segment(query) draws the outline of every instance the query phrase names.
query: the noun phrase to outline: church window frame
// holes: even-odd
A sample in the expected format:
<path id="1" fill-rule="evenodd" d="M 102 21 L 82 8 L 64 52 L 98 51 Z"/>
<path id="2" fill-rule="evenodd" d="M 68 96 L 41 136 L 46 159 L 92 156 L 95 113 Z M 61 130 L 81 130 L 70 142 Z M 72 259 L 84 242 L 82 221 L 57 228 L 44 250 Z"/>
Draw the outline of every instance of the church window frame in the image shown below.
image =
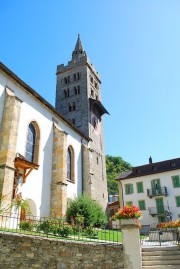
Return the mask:
<path id="1" fill-rule="evenodd" d="M 26 145 L 25 154 L 25 158 L 30 162 L 38 164 L 39 156 L 39 152 L 40 134 L 40 130 L 38 125 L 36 121 L 32 121 L 28 124 L 27 133 Z"/>
<path id="2" fill-rule="evenodd" d="M 70 145 L 67 149 L 67 181 L 69 181 L 73 183 L 75 183 L 75 175 L 74 171 L 75 167 L 75 159 L 74 150 L 72 146 Z"/>

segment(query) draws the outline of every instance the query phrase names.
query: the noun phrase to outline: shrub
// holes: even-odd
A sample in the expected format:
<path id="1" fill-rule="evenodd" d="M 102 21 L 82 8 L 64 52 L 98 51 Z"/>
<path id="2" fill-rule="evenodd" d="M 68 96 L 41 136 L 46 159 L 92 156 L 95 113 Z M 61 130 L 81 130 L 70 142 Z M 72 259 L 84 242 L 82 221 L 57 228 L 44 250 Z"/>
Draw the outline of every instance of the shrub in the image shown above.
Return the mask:
<path id="1" fill-rule="evenodd" d="M 88 197 L 89 196 L 83 195 L 81 196 L 70 202 L 70 203 L 67 210 L 67 219 L 69 222 L 73 220 L 75 224 L 79 225 L 80 223 L 77 223 L 80 222 L 82 224 L 87 227 L 88 226 L 94 226 L 98 227 L 103 226 L 107 223 L 107 217 L 100 205 L 95 202 Z M 80 221 L 80 217 L 81 217 L 81 221 Z M 82 219 L 83 221 L 83 223 L 82 223 Z"/>
<path id="2" fill-rule="evenodd" d="M 23 230 L 32 231 L 33 229 L 33 221 L 30 219 L 26 220 L 22 220 L 19 225 L 19 228 Z"/>

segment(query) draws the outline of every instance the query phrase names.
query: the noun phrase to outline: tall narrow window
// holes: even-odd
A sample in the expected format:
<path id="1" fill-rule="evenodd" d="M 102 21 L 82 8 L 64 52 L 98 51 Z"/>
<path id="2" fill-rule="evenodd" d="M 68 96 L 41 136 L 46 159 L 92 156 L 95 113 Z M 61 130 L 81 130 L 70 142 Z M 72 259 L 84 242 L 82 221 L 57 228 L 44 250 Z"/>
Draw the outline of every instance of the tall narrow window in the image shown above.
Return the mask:
<path id="1" fill-rule="evenodd" d="M 35 121 L 33 121 L 29 124 L 28 129 L 27 140 L 26 145 L 26 149 L 25 156 L 28 161 L 31 162 L 38 164 L 39 153 L 39 149 L 40 133 L 39 127 Z"/>
<path id="2" fill-rule="evenodd" d="M 71 153 L 70 148 L 68 148 L 67 155 L 67 179 L 70 180 L 71 180 L 71 161 L 72 157 L 71 159 Z"/>
<path id="3" fill-rule="evenodd" d="M 68 147 L 67 154 L 67 180 L 72 181 L 70 182 L 74 182 L 74 152 L 72 147 L 70 147 L 72 146 Z"/>
<path id="4" fill-rule="evenodd" d="M 35 145 L 36 134 L 35 129 L 32 123 L 30 125 L 29 123 L 28 132 L 27 140 L 26 149 L 26 159 L 31 162 L 33 162 L 34 159 Z"/>

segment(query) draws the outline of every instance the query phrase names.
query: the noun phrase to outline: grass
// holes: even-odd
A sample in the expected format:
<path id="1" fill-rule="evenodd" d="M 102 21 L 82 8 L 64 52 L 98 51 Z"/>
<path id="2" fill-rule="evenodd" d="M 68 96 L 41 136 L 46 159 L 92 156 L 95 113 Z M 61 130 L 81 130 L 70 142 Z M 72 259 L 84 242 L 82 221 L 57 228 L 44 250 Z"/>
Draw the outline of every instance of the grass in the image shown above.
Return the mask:
<path id="1" fill-rule="evenodd" d="M 0 231 L 23 234 L 27 235 L 38 236 L 44 237 L 61 239 L 66 240 L 77 240 L 86 242 L 87 241 L 101 241 L 114 242 L 121 243 L 122 241 L 122 234 L 120 231 L 104 229 L 98 229 L 97 231 L 97 235 L 93 236 L 83 236 L 83 234 L 81 233 L 77 234 L 73 234 L 70 236 L 66 237 L 58 236 L 54 236 L 51 234 L 46 235 L 48 234 L 42 232 L 30 231 L 20 229 L 16 229 L 0 228 Z"/>

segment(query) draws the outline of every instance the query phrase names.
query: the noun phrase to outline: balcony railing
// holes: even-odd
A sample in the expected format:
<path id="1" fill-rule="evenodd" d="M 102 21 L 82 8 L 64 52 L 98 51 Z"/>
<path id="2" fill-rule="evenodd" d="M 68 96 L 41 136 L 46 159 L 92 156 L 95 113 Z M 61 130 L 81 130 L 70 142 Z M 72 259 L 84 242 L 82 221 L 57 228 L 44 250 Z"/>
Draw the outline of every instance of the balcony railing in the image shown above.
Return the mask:
<path id="1" fill-rule="evenodd" d="M 147 189 L 147 195 L 150 199 L 151 198 L 155 196 L 167 196 L 168 195 L 167 190 L 167 189 L 164 185 L 164 187 L 155 188 L 149 189 Z"/>
<path id="2" fill-rule="evenodd" d="M 148 208 L 149 212 L 149 215 L 154 216 L 152 217 L 157 216 L 168 216 L 170 213 L 169 208 L 167 206 L 163 206 L 161 207 L 157 207 L 159 208 L 154 207 L 150 207 Z"/>

